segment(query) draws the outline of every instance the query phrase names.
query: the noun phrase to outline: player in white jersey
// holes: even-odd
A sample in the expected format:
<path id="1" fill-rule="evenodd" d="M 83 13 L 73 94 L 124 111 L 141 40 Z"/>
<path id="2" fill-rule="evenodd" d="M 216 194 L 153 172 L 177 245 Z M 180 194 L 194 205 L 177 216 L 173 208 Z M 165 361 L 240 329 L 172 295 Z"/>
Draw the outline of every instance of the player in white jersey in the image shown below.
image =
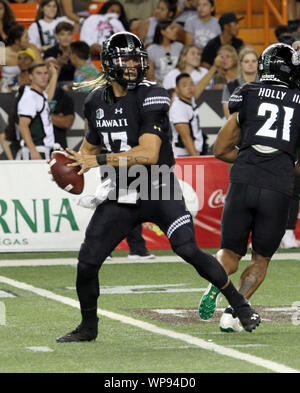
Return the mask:
<path id="1" fill-rule="evenodd" d="M 49 159 L 51 150 L 54 144 L 54 132 L 50 114 L 50 110 L 48 102 L 48 96 L 45 90 L 47 88 L 49 81 L 49 70 L 45 63 L 39 63 L 32 66 L 29 70 L 30 77 L 32 82 L 30 86 L 26 86 L 23 94 L 18 104 L 17 115 L 18 113 L 18 123 L 21 140 L 21 148 L 18 153 L 16 159 Z"/>
<path id="2" fill-rule="evenodd" d="M 179 74 L 176 79 L 176 96 L 171 106 L 169 115 L 172 129 L 172 144 L 174 155 L 175 157 L 186 156 L 195 156 L 203 154 L 205 145 L 204 142 L 204 136 L 199 124 L 198 109 L 194 95 L 194 84 L 190 75 L 185 73 Z"/>

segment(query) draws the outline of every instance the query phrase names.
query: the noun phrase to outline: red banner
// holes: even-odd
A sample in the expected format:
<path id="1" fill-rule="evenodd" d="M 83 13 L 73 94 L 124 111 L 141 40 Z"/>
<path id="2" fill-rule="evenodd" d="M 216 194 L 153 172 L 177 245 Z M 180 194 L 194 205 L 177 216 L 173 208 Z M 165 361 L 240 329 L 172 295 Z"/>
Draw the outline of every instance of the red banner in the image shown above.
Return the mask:
<path id="1" fill-rule="evenodd" d="M 176 159 L 175 173 L 180 182 L 188 210 L 193 214 L 197 244 L 202 248 L 219 248 L 220 244 L 221 218 L 225 197 L 229 182 L 229 172 L 228 165 L 212 156 L 203 156 L 201 157 L 185 157 Z M 143 236 L 146 241 L 146 245 L 148 249 L 170 249 L 170 245 L 167 238 L 157 225 L 150 223 L 143 223 Z M 126 239 L 117 246 L 117 250 L 128 249 Z"/>

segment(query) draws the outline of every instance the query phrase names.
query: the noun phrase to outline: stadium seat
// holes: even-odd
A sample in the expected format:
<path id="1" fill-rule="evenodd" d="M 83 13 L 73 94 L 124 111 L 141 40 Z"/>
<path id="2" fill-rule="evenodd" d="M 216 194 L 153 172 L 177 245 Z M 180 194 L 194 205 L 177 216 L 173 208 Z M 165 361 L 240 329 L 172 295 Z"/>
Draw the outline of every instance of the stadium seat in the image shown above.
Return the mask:
<path id="1" fill-rule="evenodd" d="M 95 2 L 91 2 L 89 5 L 89 10 L 90 14 L 97 14 L 103 5 L 104 3 Z"/>
<path id="2" fill-rule="evenodd" d="M 74 32 L 73 35 L 73 40 L 75 41 L 79 41 L 80 39 L 80 32 Z"/>
<path id="3" fill-rule="evenodd" d="M 36 17 L 37 12 L 38 8 L 38 4 L 36 3 L 19 3 L 15 4 L 11 3 L 10 6 L 15 16 L 16 21 L 27 28 L 33 23 Z"/>
<path id="4" fill-rule="evenodd" d="M 265 43 L 264 16 L 265 16 L 264 9 L 264 1 L 258 0 L 225 0 L 215 0 L 214 4 L 215 4 L 216 17 L 219 18 L 223 12 L 235 12 L 238 17 L 243 17 L 239 24 L 240 26 L 239 34 L 238 38 L 241 38 L 245 43 L 253 48 L 260 54 L 266 46 Z M 269 34 L 270 43 L 273 43 L 277 41 L 274 30 L 278 23 L 275 16 L 270 11 L 269 16 L 270 25 Z M 281 15 L 282 12 L 283 0 L 272 0 L 271 2 Z M 251 23 L 248 24 L 247 15 L 247 9 L 250 5 Z"/>

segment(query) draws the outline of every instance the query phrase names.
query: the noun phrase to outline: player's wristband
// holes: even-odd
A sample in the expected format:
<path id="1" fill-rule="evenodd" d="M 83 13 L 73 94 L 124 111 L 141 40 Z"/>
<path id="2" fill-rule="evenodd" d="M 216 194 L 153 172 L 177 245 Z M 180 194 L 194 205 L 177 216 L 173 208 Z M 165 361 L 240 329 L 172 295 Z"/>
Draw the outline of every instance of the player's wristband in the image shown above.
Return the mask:
<path id="1" fill-rule="evenodd" d="M 106 165 L 107 163 L 107 155 L 105 154 L 98 154 L 97 156 L 96 154 L 96 159 L 98 163 L 101 167 L 101 165 Z"/>

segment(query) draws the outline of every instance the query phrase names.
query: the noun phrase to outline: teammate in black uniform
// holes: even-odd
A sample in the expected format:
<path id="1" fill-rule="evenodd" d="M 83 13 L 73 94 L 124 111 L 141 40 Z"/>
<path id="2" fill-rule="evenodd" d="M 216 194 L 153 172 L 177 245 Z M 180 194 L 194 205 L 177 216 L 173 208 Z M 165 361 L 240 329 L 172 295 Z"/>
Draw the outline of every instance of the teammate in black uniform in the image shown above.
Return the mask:
<path id="1" fill-rule="evenodd" d="M 147 221 L 155 222 L 168 237 L 174 251 L 186 261 L 194 266 L 198 273 L 218 287 L 234 308 L 246 330 L 251 331 L 260 323 L 260 317 L 238 292 L 229 280 L 225 271 L 215 258 L 199 249 L 196 244 L 192 219 L 185 205 L 178 182 L 172 171 L 165 171 L 174 165 L 174 158 L 168 138 L 169 125 L 168 112 L 170 101 L 166 90 L 144 79 L 148 67 L 147 54 L 140 39 L 128 32 L 114 34 L 104 43 L 102 51 L 102 62 L 106 80 L 105 85 L 94 89 L 87 98 L 84 112 L 90 128 L 78 153 L 69 149 L 69 155 L 74 161 L 74 165 L 81 165 L 80 174 L 93 167 L 101 166 L 101 174 L 106 171 L 114 186 L 106 201 L 98 206 L 87 228 L 85 238 L 79 253 L 76 286 L 81 308 L 82 322 L 75 330 L 57 339 L 58 342 L 89 341 L 96 338 L 98 332 L 97 301 L 99 294 L 98 271 L 106 258 L 123 238 L 138 224 Z M 142 179 L 139 183 L 139 197 L 137 193 L 137 175 L 132 172 L 137 170 L 142 172 Z M 107 150 L 108 154 L 98 154 L 103 146 Z M 159 174 L 155 170 L 163 167 L 164 171 Z"/>
<path id="2" fill-rule="evenodd" d="M 300 103 L 300 72 L 298 52 L 286 44 L 274 44 L 265 49 L 259 60 L 258 69 L 260 81 L 246 84 L 236 89 L 229 101 L 230 119 L 220 131 L 215 144 L 214 152 L 216 157 L 226 162 L 234 163 L 230 175 L 230 184 L 227 194 L 222 218 L 221 249 L 217 254 L 217 258 L 229 275 L 237 271 L 240 260 L 246 253 L 249 235 L 252 234 L 252 259 L 250 265 L 245 269 L 240 278 L 239 291 L 248 299 L 264 280 L 269 262 L 279 246 L 284 233 L 288 215 L 289 201 L 293 191 L 294 172 L 300 174 L 299 161 L 294 164 L 299 159 Z M 215 306 L 219 290 L 211 284 L 200 302 L 200 316 L 207 320 Z M 241 329 L 231 307 L 228 307 L 222 317 L 220 326 L 223 331 L 240 331 Z"/>

